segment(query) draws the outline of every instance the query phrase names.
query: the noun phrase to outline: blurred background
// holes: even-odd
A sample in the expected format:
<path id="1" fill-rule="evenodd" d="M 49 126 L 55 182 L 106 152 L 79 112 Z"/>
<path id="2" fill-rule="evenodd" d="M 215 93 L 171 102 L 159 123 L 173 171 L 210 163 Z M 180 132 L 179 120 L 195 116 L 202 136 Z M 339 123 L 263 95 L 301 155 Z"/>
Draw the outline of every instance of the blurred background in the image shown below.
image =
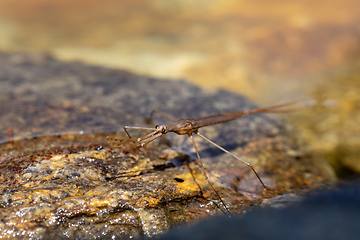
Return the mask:
<path id="1" fill-rule="evenodd" d="M 298 126 L 304 137 L 315 151 L 323 155 L 337 170 L 339 176 L 350 176 L 360 172 L 360 132 L 358 124 L 360 120 L 360 67 L 360 1 L 354 0 L 285 1 L 281 0 L 268 1 L 264 0 L 247 1 L 231 0 L 212 1 L 166 0 L 106 0 L 34 0 L 30 1 L 8 0 L 0 0 L 0 52 L 42 52 L 51 54 L 62 61 L 80 61 L 101 66 L 128 70 L 136 74 L 145 75 L 174 80 L 185 79 L 199 86 L 209 89 L 225 89 L 245 95 L 260 105 L 270 105 L 290 101 L 299 97 L 308 96 L 319 99 L 320 105 L 290 120 Z"/>

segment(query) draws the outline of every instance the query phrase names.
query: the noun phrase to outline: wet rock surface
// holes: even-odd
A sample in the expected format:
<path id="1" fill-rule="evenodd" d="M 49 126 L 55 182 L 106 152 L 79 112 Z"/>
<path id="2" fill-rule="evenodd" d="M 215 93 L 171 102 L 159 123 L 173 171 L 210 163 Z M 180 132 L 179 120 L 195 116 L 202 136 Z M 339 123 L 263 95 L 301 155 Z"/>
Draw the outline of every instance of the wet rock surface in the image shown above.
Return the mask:
<path id="1" fill-rule="evenodd" d="M 170 82 L 121 71 L 89 66 L 79 63 L 63 63 L 45 55 L 36 54 L 30 55 L 0 53 L 0 103 L 2 107 L 0 112 L 1 166 L 0 186 L 1 214 L 0 230 L 2 238 L 22 237 L 45 238 L 145 238 L 155 236 L 183 224 L 187 224 L 217 214 L 223 214 L 223 207 L 205 179 L 198 164 L 190 139 L 185 136 L 170 135 L 138 151 L 130 149 L 109 146 L 107 137 L 127 138 L 122 129 L 123 125 L 147 126 L 143 121 L 154 108 L 176 119 L 200 117 L 224 112 L 257 107 L 253 103 L 240 95 L 224 91 L 210 91 L 201 89 L 184 81 Z M 237 214 L 257 206 L 266 198 L 293 192 L 300 194 L 302 189 L 309 189 L 334 180 L 334 175 L 326 163 L 308 153 L 292 128 L 278 115 L 257 114 L 221 125 L 204 128 L 200 132 L 228 150 L 250 162 L 258 172 L 269 189 L 265 193 L 256 177 L 244 164 L 196 138 L 202 159 L 211 181 L 232 213 Z M 157 115 L 153 121 L 157 124 L 167 122 Z M 142 136 L 145 132 L 133 131 L 132 136 Z"/>
<path id="2" fill-rule="evenodd" d="M 252 211 L 241 217 L 225 218 L 227 217 L 217 217 L 200 223 L 190 227 L 177 230 L 169 233 L 158 239 L 171 239 L 175 240 L 179 239 L 200 240 L 231 239 L 247 239 L 251 240 L 256 239 L 306 239 L 310 240 L 347 239 L 358 239 L 360 232 L 358 225 L 360 218 L 360 210 L 358 202 L 360 201 L 359 183 L 346 186 L 340 186 L 339 190 L 325 191 L 307 196 L 304 201 L 294 205 L 279 209 L 275 209 L 271 207 L 259 210 Z"/>

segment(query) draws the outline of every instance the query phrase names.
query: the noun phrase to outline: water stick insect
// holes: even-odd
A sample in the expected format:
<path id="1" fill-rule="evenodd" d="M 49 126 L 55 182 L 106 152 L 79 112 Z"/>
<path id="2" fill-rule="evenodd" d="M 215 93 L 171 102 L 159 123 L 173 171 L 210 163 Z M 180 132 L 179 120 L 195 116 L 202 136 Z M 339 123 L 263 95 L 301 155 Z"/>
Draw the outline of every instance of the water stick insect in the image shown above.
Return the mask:
<path id="1" fill-rule="evenodd" d="M 142 127 L 125 126 L 124 129 L 129 138 L 127 139 L 110 139 L 110 144 L 130 148 L 137 148 L 142 147 L 164 135 L 172 132 L 181 135 L 187 135 L 190 137 L 200 165 L 206 180 L 215 193 L 226 210 L 229 211 L 225 203 L 208 178 L 207 173 L 202 163 L 200 155 L 195 141 L 193 135 L 196 135 L 243 163 L 254 173 L 264 189 L 266 190 L 267 188 L 259 175 L 252 165 L 248 162 L 239 157 L 217 144 L 200 133 L 199 134 L 199 129 L 203 127 L 220 124 L 235 120 L 256 113 L 282 113 L 291 112 L 296 110 L 303 109 L 303 107 L 293 108 L 288 108 L 295 104 L 304 101 L 302 100 L 297 100 L 289 103 L 267 107 L 230 112 L 203 117 L 192 119 L 185 119 L 175 120 L 157 111 L 152 111 L 150 117 L 152 117 L 153 113 L 157 113 L 164 117 L 172 122 L 172 124 L 166 125 L 156 125 L 154 128 Z M 143 137 L 133 138 L 129 135 L 128 129 L 149 130 L 153 131 Z"/>

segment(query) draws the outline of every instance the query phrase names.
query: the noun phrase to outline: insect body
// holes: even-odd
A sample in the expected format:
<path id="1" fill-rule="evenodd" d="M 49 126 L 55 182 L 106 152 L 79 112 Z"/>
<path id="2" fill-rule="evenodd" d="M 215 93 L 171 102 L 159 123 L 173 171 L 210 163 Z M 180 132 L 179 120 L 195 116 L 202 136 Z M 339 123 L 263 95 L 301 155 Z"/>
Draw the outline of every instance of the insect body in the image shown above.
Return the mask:
<path id="1" fill-rule="evenodd" d="M 235 120 L 248 115 L 256 113 L 279 113 L 290 112 L 301 109 L 303 107 L 295 108 L 287 108 L 303 100 L 299 100 L 288 103 L 269 107 L 238 111 L 230 112 L 214 115 L 193 119 L 181 119 L 176 121 L 169 117 L 157 111 L 153 111 L 150 116 L 154 113 L 157 113 L 173 122 L 172 124 L 166 125 L 156 125 L 155 128 L 135 127 L 125 126 L 124 129 L 130 139 L 115 139 L 111 140 L 119 146 L 134 148 L 142 147 L 160 137 L 161 136 L 171 132 L 181 135 L 188 135 L 192 142 L 205 177 L 211 187 L 226 209 L 228 209 L 220 196 L 208 179 L 207 174 L 203 166 L 197 146 L 193 137 L 193 135 L 197 135 L 206 141 L 242 162 L 248 166 L 256 176 L 265 190 L 266 187 L 262 180 L 251 164 L 225 149 L 198 132 L 199 129 L 207 126 L 219 124 Z M 127 129 L 137 129 L 154 130 L 150 133 L 141 138 L 132 138 L 128 132 Z"/>

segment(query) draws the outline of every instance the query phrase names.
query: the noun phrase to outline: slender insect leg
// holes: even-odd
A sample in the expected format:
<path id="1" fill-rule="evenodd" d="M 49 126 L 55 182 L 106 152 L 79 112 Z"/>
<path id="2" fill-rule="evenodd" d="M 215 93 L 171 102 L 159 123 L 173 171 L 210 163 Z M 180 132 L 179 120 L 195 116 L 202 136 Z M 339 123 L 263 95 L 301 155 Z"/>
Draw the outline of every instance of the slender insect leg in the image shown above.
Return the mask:
<path id="1" fill-rule="evenodd" d="M 128 131 L 126 130 L 129 129 L 133 129 L 148 130 L 154 130 L 154 128 L 142 127 L 125 126 L 124 126 L 124 130 L 130 139 L 132 138 Z M 131 144 L 135 147 L 138 147 L 136 146 L 137 144 L 138 143 L 134 142 Z"/>
<path id="2" fill-rule="evenodd" d="M 124 126 L 124 130 L 130 139 L 132 138 L 130 134 L 129 134 L 127 130 L 127 126 Z"/>
<path id="3" fill-rule="evenodd" d="M 188 167 L 189 170 L 194 182 L 195 182 L 198 187 L 200 191 L 200 195 L 205 199 L 203 190 L 200 185 L 197 181 L 195 177 L 194 173 L 191 167 L 190 166 L 189 161 L 186 162 L 188 163 L 186 163 Z M 221 209 L 221 208 L 216 202 L 212 202 L 216 205 L 216 207 L 220 209 L 227 215 L 228 215 L 225 211 Z"/>
<path id="4" fill-rule="evenodd" d="M 273 106 L 261 108 L 256 109 L 248 110 L 250 114 L 257 113 L 282 113 L 293 112 L 306 109 L 307 108 L 317 103 L 317 101 L 313 99 L 307 98 L 303 98 L 298 100 L 297 100 L 287 103 Z M 300 104 L 298 103 L 303 103 L 299 106 L 296 106 L 296 104 Z M 294 106 L 296 107 L 289 108 L 287 107 L 295 105 Z M 306 105 L 306 100 L 309 103 L 307 104 Z"/>
<path id="5" fill-rule="evenodd" d="M 154 130 L 154 128 L 144 127 L 138 127 L 128 126 L 124 126 L 124 129 L 129 138 L 132 138 L 128 131 L 126 130 L 129 129 L 133 129 L 148 130 Z"/>
<path id="6" fill-rule="evenodd" d="M 186 163 L 189 169 L 189 170 L 194 182 L 195 182 L 198 187 L 199 187 L 201 196 L 204 197 L 203 191 L 200 185 L 197 181 L 194 175 L 194 173 L 192 169 L 191 168 L 189 163 L 190 163 L 188 159 L 186 162 Z"/>
<path id="7" fill-rule="evenodd" d="M 197 146 L 193 137 L 191 133 L 189 134 L 188 134 L 193 144 L 195 150 L 201 167 L 206 180 L 208 180 L 207 181 L 219 199 L 223 205 L 227 212 L 230 212 L 226 205 L 219 194 L 216 190 L 213 185 L 209 180 L 205 169 L 202 163 L 199 152 L 198 151 Z"/>
<path id="8" fill-rule="evenodd" d="M 147 117 L 147 121 L 150 123 L 153 123 L 152 119 L 154 114 L 155 113 L 156 113 L 172 122 L 176 122 L 175 120 L 168 116 L 156 110 L 153 110 L 150 114 L 148 118 Z"/>
<path id="9" fill-rule="evenodd" d="M 205 140 L 218 148 L 226 153 L 230 154 L 230 155 L 239 160 L 245 164 L 251 169 L 258 179 L 262 185 L 264 189 L 267 189 L 265 185 L 258 174 L 255 170 L 250 163 L 247 162 L 230 152 L 214 142 L 207 138 L 201 134 L 199 133 L 195 133 L 199 136 Z"/>

